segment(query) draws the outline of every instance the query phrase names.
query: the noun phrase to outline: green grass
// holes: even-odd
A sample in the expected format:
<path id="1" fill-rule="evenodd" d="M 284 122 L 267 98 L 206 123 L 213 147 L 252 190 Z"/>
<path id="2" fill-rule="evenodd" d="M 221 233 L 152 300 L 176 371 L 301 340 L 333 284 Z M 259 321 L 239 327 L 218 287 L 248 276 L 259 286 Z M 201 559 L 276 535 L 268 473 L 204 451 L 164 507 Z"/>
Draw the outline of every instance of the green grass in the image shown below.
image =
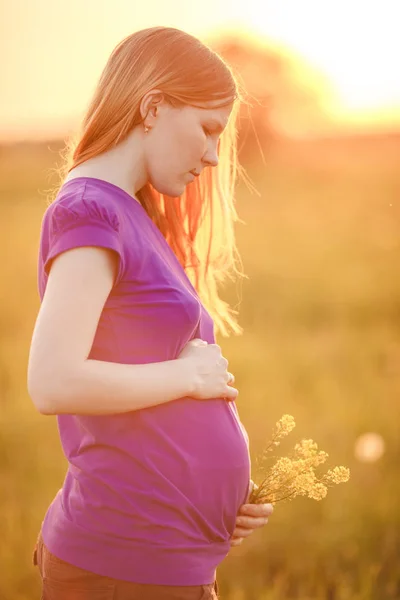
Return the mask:
<path id="1" fill-rule="evenodd" d="M 372 139 L 362 141 L 279 144 L 269 154 L 265 163 L 245 165 L 261 195 L 251 195 L 242 183 L 238 188 L 238 213 L 247 225 L 237 225 L 237 238 L 248 280 L 224 290 L 226 298 L 239 309 L 244 335 L 218 340 L 227 356 L 239 390 L 237 405 L 251 441 L 253 467 L 276 421 L 285 413 L 294 415 L 297 425 L 276 455 L 286 454 L 301 437 L 311 437 L 330 455 L 329 464 L 351 467 L 350 482 L 331 488 L 326 499 L 318 502 L 302 498 L 276 507 L 268 525 L 233 550 L 217 570 L 222 600 L 386 600 L 400 598 L 400 525 L 398 469 L 399 439 L 398 399 L 400 388 L 400 245 L 398 140 Z M 2 148 L 0 174 L 0 232 L 2 243 L 2 285 L 0 291 L 0 458 L 2 533 L 0 540 L 0 597 L 4 600 L 32 600 L 39 597 L 39 577 L 30 561 L 35 538 L 49 503 L 62 483 L 67 463 L 61 451 L 55 418 L 38 415 L 26 391 L 26 370 L 31 336 L 39 305 L 36 271 L 40 224 L 45 206 L 45 192 L 55 180 L 46 178 L 46 169 L 56 166 L 58 146 L 54 143 L 40 148 Z M 359 463 L 353 454 L 356 437 L 367 431 L 377 431 L 385 439 L 386 453 L 376 464 Z"/>

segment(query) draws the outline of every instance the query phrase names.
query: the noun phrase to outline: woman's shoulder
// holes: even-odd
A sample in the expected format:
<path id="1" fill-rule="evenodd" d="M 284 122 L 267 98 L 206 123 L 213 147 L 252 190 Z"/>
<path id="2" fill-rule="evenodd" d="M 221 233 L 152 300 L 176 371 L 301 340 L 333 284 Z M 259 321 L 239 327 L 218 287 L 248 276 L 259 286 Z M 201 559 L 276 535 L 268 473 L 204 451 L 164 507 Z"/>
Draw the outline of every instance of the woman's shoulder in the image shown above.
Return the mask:
<path id="1" fill-rule="evenodd" d="M 100 189 L 86 178 L 75 178 L 63 182 L 54 200 L 47 208 L 45 217 L 50 220 L 52 232 L 56 233 L 64 228 L 85 223 L 96 222 L 102 223 L 118 232 L 120 228 L 120 222 L 119 207 L 108 190 L 104 189 Z"/>

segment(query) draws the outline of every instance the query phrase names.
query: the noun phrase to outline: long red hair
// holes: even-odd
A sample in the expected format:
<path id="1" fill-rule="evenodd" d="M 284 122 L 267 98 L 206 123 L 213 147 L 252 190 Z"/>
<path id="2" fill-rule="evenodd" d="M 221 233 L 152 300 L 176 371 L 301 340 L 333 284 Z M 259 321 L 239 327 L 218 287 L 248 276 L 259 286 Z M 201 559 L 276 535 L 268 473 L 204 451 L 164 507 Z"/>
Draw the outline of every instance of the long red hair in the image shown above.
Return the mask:
<path id="1" fill-rule="evenodd" d="M 113 50 L 100 77 L 77 134 L 69 139 L 63 152 L 64 163 L 57 171 L 60 176 L 60 187 L 69 171 L 80 164 L 110 149 L 127 136 L 142 120 L 139 108 L 142 97 L 153 88 L 161 89 L 166 99 L 174 106 L 185 104 L 203 107 L 208 101 L 214 101 L 218 107 L 234 103 L 228 124 L 220 138 L 218 151 L 219 165 L 205 170 L 188 186 L 180 197 L 171 197 L 160 193 L 148 183 L 135 195 L 167 240 L 197 291 L 204 305 L 214 320 L 215 332 L 227 337 L 230 331 L 240 335 L 243 331 L 235 317 L 238 313 L 219 297 L 217 286 L 229 278 L 234 281 L 235 276 L 246 276 L 236 266 L 242 264 L 234 236 L 234 221 L 240 221 L 236 212 L 234 190 L 238 173 L 246 175 L 237 158 L 237 120 L 240 102 L 242 98 L 238 82 L 231 69 L 219 55 L 195 37 L 178 29 L 160 26 L 137 31 L 122 40 Z"/>

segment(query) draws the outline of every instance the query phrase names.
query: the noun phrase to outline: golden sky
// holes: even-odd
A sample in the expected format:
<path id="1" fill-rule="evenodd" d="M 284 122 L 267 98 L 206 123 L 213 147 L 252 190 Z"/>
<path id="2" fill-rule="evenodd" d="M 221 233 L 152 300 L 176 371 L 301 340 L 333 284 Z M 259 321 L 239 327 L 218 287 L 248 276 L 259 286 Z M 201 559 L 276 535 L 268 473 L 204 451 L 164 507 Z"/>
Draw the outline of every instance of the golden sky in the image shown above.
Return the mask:
<path id="1" fill-rule="evenodd" d="M 203 39 L 217 31 L 242 28 L 256 36 L 264 36 L 274 44 L 282 45 L 295 52 L 324 74 L 334 90 L 325 110 L 334 122 L 380 128 L 400 127 L 400 71 L 398 64 L 400 53 L 400 0 L 201 0 L 153 0 L 149 2 L 128 0 L 0 0 L 0 139 L 18 139 L 41 138 L 65 134 L 76 125 L 111 51 L 122 38 L 139 29 L 159 25 L 178 27 Z"/>

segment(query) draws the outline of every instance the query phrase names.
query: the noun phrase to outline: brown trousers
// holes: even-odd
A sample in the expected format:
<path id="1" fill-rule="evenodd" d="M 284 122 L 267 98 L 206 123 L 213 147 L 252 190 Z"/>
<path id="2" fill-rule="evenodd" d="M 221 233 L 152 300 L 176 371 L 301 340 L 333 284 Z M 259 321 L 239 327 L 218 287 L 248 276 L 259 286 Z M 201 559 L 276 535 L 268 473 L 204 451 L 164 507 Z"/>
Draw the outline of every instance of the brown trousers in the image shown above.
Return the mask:
<path id="1" fill-rule="evenodd" d="M 143 584 L 138 584 L 95 574 L 89 571 L 82 569 L 60 559 L 51 553 L 44 543 L 40 532 L 33 554 L 33 564 L 38 566 L 42 582 L 42 593 L 41 600 L 218 600 L 218 585 L 216 580 L 210 584 L 190 586 L 178 586 Z"/>

